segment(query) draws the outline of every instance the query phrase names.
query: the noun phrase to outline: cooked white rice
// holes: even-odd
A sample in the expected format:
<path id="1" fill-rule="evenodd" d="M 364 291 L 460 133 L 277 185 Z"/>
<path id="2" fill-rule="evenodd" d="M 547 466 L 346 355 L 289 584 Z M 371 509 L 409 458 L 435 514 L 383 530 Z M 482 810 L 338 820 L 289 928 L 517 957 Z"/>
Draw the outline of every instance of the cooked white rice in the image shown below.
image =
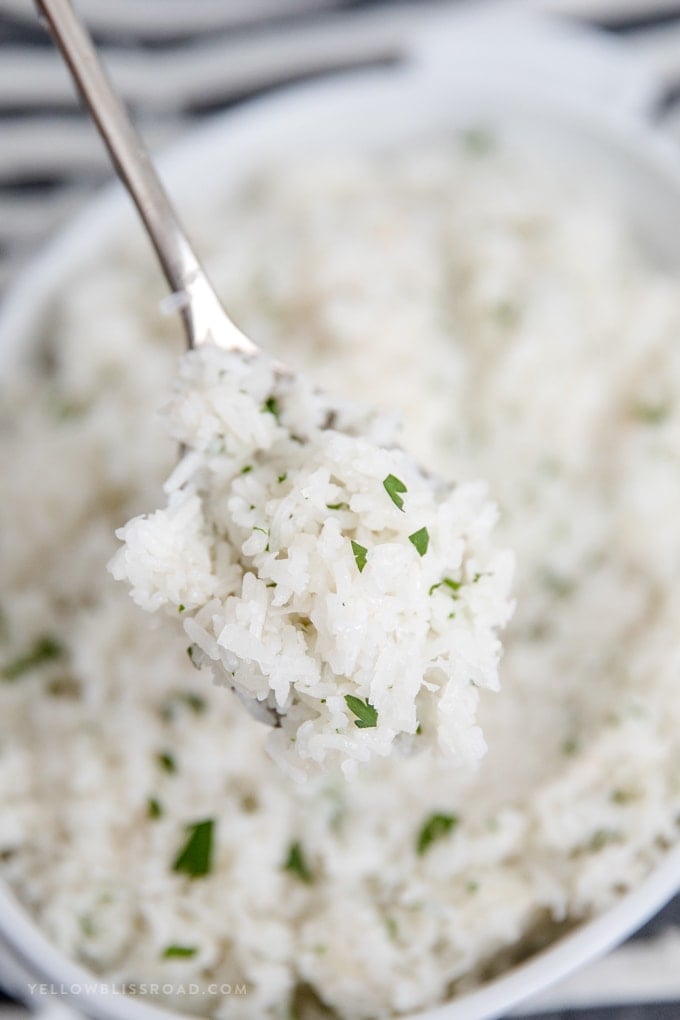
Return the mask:
<path id="1" fill-rule="evenodd" d="M 152 613 L 162 607 L 181 619 L 194 663 L 212 665 L 217 679 L 235 690 L 258 718 L 264 706 L 278 725 L 269 736 L 269 752 L 294 779 L 339 768 L 348 778 L 356 774 L 357 764 L 391 752 L 414 753 L 433 748 L 461 766 L 475 765 L 486 749 L 475 719 L 480 687 L 498 690 L 499 628 L 509 620 L 512 555 L 493 548 L 490 532 L 498 514 L 479 484 L 454 485 L 426 474 L 398 447 L 394 425 L 356 407 L 335 404 L 301 377 L 281 373 L 267 356 L 247 357 L 212 346 L 188 352 L 182 359 L 176 391 L 167 413 L 170 434 L 186 452 L 166 484 L 168 507 L 131 521 L 116 533 L 124 543 L 109 566 L 115 578 L 129 581 L 135 602 Z"/>
<path id="2" fill-rule="evenodd" d="M 501 506 L 497 540 L 518 553 L 517 611 L 506 633 L 501 693 L 480 692 L 480 721 L 490 747 L 476 775 L 442 766 L 430 754 L 376 760 L 351 783 L 326 779 L 293 785 L 264 752 L 266 729 L 191 664 L 176 620 L 142 614 L 104 568 L 116 547 L 113 529 L 159 502 L 178 451 L 152 414 L 169 388 L 178 351 L 150 309 L 163 292 L 145 248 L 122 244 L 101 263 L 87 266 L 55 305 L 45 341 L 55 365 L 50 379 L 31 378 L 4 393 L 0 450 L 3 611 L 0 771 L 0 870 L 55 943 L 105 976 L 189 984 L 246 983 L 248 995 L 177 996 L 178 1007 L 230 1018 L 276 1018 L 316 997 L 350 1020 L 415 1010 L 472 985 L 635 886 L 676 837 L 680 800 L 679 610 L 680 288 L 637 253 L 615 211 L 538 158 L 495 152 L 483 157 L 452 149 L 425 149 L 393 161 L 366 156 L 306 165 L 265 180 L 239 201 L 205 209 L 201 250 L 212 251 L 211 271 L 245 331 L 327 388 L 406 414 L 404 434 L 419 462 L 461 482 L 486 477 Z M 213 820 L 212 871 L 201 878 L 173 870 L 191 824 Z M 239 250 L 223 249 L 225 222 Z"/>

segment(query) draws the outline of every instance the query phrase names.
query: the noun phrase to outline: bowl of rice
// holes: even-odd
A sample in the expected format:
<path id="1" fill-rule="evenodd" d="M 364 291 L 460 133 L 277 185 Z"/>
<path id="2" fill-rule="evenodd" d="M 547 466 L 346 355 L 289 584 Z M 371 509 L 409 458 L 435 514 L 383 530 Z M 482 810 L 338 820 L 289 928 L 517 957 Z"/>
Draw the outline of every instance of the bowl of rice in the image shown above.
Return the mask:
<path id="1" fill-rule="evenodd" d="M 264 728 L 190 660 L 179 626 L 141 612 L 106 571 L 122 522 L 157 505 L 177 452 L 156 412 L 167 400 L 183 344 L 178 325 L 160 310 L 163 285 L 124 196 L 112 188 L 50 245 L 9 295 L 0 318 L 0 454 L 3 590 L 0 600 L 0 977 L 33 1006 L 45 995 L 65 996 L 90 1017 L 141 1020 L 176 1013 L 232 1018 L 410 1017 L 473 1020 L 498 1016 L 623 939 L 677 891 L 680 734 L 678 617 L 680 396 L 680 162 L 671 144 L 644 120 L 654 86 L 611 44 L 553 22 L 439 18 L 401 64 L 292 88 L 216 118 L 168 155 L 161 167 L 225 303 L 248 336 L 328 389 L 403 416 L 405 445 L 425 466 L 462 482 L 484 477 L 500 509 L 499 536 L 517 557 L 516 610 L 505 636 L 500 691 L 480 693 L 480 719 L 489 749 L 477 770 L 451 770 L 426 754 L 375 761 L 351 781 L 327 775 L 294 784 L 266 754 Z"/>

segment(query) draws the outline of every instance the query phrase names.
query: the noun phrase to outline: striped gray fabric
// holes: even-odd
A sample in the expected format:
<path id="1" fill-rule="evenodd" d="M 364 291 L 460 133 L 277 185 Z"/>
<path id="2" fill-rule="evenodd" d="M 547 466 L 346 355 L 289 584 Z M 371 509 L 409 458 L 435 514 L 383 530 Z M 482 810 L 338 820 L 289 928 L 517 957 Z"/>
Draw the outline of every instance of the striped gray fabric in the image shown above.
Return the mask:
<path id="1" fill-rule="evenodd" d="M 445 0 L 155 0 L 78 0 L 78 5 L 101 46 L 115 82 L 134 111 L 143 134 L 153 151 L 167 144 L 207 114 L 282 83 L 398 57 L 407 46 L 410 33 L 429 11 L 448 5 Z M 27 0 L 0 0 L 0 295 L 33 253 L 112 173 L 99 140 L 75 102 L 71 82 Z M 680 897 L 622 949 L 554 989 L 520 1015 L 537 1020 L 677 1020 L 680 1016 Z M 680 142 L 680 0 L 504 0 L 526 8 L 550 10 L 598 24 L 610 31 L 623 34 L 661 80 L 665 89 L 664 114 Z M 0 1020 L 19 1020 L 22 1011 L 0 994 Z"/>

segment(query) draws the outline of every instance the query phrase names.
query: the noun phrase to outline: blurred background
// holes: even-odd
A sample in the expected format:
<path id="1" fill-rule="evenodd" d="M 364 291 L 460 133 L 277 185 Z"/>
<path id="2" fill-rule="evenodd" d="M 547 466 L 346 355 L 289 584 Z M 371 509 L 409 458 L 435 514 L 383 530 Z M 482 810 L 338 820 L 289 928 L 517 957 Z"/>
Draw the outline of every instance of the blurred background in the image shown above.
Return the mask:
<path id="1" fill-rule="evenodd" d="M 444 7 L 481 7 L 478 0 L 298 0 L 79 0 L 78 5 L 102 49 L 115 82 L 127 101 L 149 146 L 157 152 L 205 117 L 287 83 L 402 59 L 415 29 Z M 28 259 L 112 174 L 99 138 L 74 101 L 72 84 L 28 0 L 0 0 L 0 297 Z M 565 983 L 523 1016 L 586 1020 L 678 1020 L 680 1016 L 680 898 L 622 948 Z M 620 39 L 659 82 L 656 114 L 680 143 L 680 0 L 501 0 L 496 7 L 536 10 L 591 24 Z M 21 1015 L 18 1007 L 0 996 L 0 1020 Z"/>
<path id="2" fill-rule="evenodd" d="M 233 0 L 80 0 L 79 7 L 104 51 L 115 82 L 131 106 L 148 144 L 157 151 L 205 116 L 287 82 L 400 59 L 414 30 L 430 15 L 446 7 L 480 7 L 480 0 Z M 71 82 L 37 20 L 31 0 L 0 0 L 0 292 L 28 256 L 111 174 L 100 141 L 75 104 Z M 669 121 L 680 139 L 680 102 L 676 116 L 673 105 L 680 96 L 680 0 L 499 0 L 497 6 L 546 11 L 591 23 L 624 39 L 662 80 Z"/>

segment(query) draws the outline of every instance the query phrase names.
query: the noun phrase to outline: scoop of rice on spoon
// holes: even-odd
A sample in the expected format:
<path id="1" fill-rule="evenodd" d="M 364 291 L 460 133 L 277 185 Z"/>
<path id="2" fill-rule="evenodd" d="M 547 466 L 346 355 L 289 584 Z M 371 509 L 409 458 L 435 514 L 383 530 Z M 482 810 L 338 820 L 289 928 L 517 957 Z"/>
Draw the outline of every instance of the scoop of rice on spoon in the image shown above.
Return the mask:
<path id="1" fill-rule="evenodd" d="M 511 615 L 512 554 L 494 547 L 492 534 L 497 512 L 481 483 L 450 484 L 429 476 L 398 446 L 395 424 L 363 408 L 329 399 L 300 376 L 273 361 L 231 323 L 184 234 L 145 149 L 108 80 L 88 34 L 67 0 L 37 0 L 107 147 L 119 176 L 137 206 L 179 309 L 188 343 L 166 416 L 169 431 L 183 447 L 183 455 L 166 485 L 168 506 L 129 522 L 117 532 L 123 544 L 109 566 L 114 576 L 129 583 L 136 602 L 146 610 L 171 612 L 186 632 L 193 664 L 210 666 L 217 682 L 233 688 L 251 714 L 272 725 L 270 753 L 295 778 L 338 767 L 348 776 L 376 755 L 433 749 L 466 766 L 476 762 L 486 747 L 475 718 L 480 688 L 498 689 L 499 632 Z"/>

